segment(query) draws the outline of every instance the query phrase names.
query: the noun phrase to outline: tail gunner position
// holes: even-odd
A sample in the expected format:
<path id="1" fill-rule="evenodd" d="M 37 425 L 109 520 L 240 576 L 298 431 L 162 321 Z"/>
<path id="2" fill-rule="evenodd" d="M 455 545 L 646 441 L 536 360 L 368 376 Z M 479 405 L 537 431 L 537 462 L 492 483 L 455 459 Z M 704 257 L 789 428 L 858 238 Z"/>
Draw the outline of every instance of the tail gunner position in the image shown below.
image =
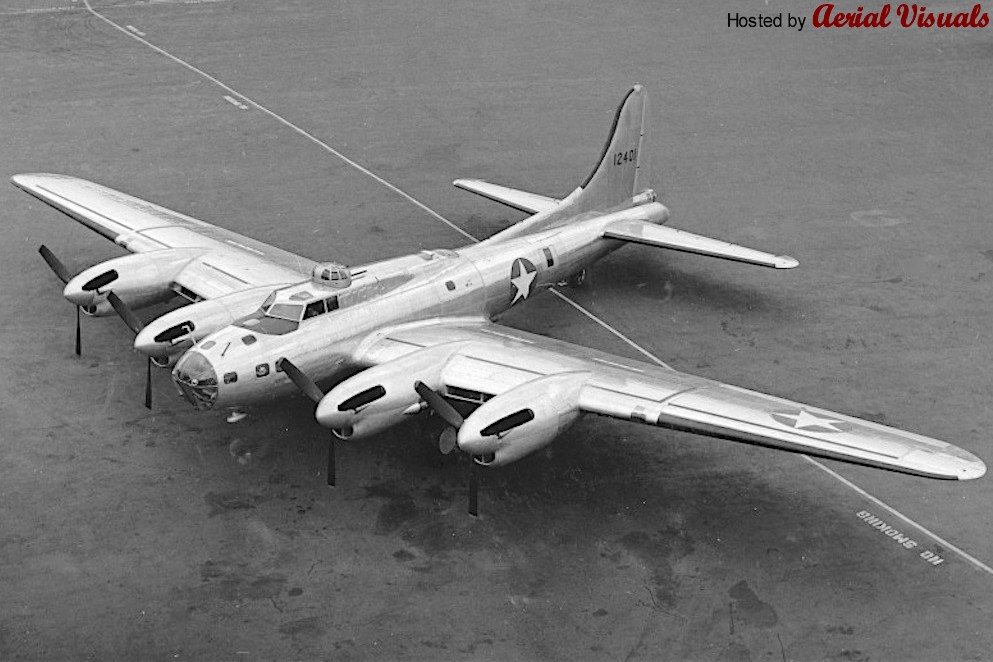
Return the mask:
<path id="1" fill-rule="evenodd" d="M 445 421 L 442 449 L 458 448 L 474 457 L 474 465 L 497 466 L 512 462 L 548 444 L 581 414 L 594 414 L 938 478 L 969 479 L 984 475 L 985 463 L 967 451 L 935 439 L 506 327 L 493 322 L 500 314 L 562 280 L 581 280 L 588 265 L 626 244 L 636 243 L 780 269 L 798 266 L 794 258 L 759 251 L 665 226 L 670 213 L 645 182 L 644 143 L 648 116 L 646 90 L 636 85 L 624 97 L 597 165 L 584 183 L 562 200 L 475 180 L 456 180 L 455 185 L 532 215 L 480 243 L 453 250 L 439 249 L 356 267 L 313 261 L 102 186 L 67 176 L 39 174 L 16 175 L 14 184 L 133 252 L 74 275 L 44 246 L 41 254 L 66 284 L 65 296 L 89 315 L 120 314 L 136 334 L 135 347 L 159 365 L 174 365 L 173 378 L 184 397 L 199 409 L 235 408 L 290 395 L 300 389 L 317 402 L 316 418 L 340 439 L 364 439 L 428 409 Z M 144 325 L 131 310 L 177 295 L 191 303 Z"/>

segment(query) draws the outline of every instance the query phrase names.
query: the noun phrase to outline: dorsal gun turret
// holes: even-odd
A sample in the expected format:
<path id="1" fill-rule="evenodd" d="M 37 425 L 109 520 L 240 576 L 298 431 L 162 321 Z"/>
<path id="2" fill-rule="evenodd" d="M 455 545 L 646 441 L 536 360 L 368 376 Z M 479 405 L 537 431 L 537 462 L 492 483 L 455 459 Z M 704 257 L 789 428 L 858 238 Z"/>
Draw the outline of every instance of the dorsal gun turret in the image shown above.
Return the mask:
<path id="1" fill-rule="evenodd" d="M 326 286 L 342 289 L 349 287 L 352 281 L 351 270 L 347 266 L 335 263 L 325 263 L 316 265 L 312 273 L 312 280 L 316 283 Z"/>

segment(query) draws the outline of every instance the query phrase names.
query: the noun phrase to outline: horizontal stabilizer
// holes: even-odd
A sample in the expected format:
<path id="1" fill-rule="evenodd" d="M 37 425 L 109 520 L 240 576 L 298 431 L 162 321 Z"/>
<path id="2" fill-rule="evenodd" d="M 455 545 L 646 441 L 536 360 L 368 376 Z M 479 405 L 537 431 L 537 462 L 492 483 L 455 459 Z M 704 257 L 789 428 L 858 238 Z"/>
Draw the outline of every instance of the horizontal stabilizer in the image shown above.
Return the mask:
<path id="1" fill-rule="evenodd" d="M 494 184 L 480 180 L 468 179 L 458 179 L 453 182 L 453 186 L 472 192 L 489 199 L 511 207 L 521 211 L 534 214 L 550 210 L 558 204 L 559 200 L 541 195 Z"/>
<path id="2" fill-rule="evenodd" d="M 677 229 L 634 220 L 622 220 L 607 225 L 604 230 L 603 237 L 704 255 L 780 269 L 794 268 L 799 262 L 790 256 L 772 254 Z"/>

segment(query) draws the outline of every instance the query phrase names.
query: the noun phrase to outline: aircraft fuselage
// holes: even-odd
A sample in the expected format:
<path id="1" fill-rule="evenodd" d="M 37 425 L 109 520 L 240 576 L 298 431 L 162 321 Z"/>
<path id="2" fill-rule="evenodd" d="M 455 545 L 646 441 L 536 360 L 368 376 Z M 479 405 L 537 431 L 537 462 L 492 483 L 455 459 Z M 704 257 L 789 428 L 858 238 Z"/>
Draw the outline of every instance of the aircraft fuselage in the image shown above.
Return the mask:
<path id="1" fill-rule="evenodd" d="M 276 333 L 266 332 L 266 325 L 242 321 L 207 336 L 185 354 L 176 365 L 172 375 L 184 396 L 199 408 L 240 407 L 289 395 L 297 388 L 276 365 L 280 358 L 286 358 L 316 381 L 335 382 L 364 366 L 353 363 L 360 344 L 377 330 L 434 318 L 491 319 L 543 290 L 575 274 L 625 243 L 602 237 L 604 225 L 629 218 L 662 225 L 668 220 L 668 210 L 660 203 L 652 202 L 605 215 L 596 215 L 522 237 L 467 246 L 457 251 L 428 251 L 368 265 L 348 288 L 340 291 L 310 281 L 286 288 L 291 300 L 306 301 L 333 298 L 337 309 L 295 323 L 288 321 Z"/>

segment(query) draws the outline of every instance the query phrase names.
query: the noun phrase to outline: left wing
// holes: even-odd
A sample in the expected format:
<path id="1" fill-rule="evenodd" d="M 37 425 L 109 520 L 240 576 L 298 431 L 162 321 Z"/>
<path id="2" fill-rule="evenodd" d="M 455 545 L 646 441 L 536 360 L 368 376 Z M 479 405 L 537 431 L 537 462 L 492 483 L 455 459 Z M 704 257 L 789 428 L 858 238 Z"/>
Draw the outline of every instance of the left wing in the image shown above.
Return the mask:
<path id="1" fill-rule="evenodd" d="M 547 443 L 581 411 L 632 421 L 937 478 L 952 479 L 975 479 L 985 474 L 985 464 L 975 455 L 948 443 L 841 414 L 628 359 L 489 323 L 439 321 L 398 327 L 375 334 L 359 348 L 357 359 L 365 365 L 385 367 L 388 362 L 428 351 L 440 358 L 440 373 L 432 386 L 448 397 L 484 403 L 467 418 L 458 435 L 459 445 L 473 454 L 491 458 L 487 463 L 500 464 L 513 460 Z"/>
<path id="2" fill-rule="evenodd" d="M 11 178 L 13 184 L 132 253 L 148 253 L 173 249 L 201 249 L 202 253 L 174 276 L 175 283 L 207 299 L 258 286 L 298 281 L 308 278 L 317 262 L 138 198 L 83 179 L 58 174 L 19 174 Z"/>

